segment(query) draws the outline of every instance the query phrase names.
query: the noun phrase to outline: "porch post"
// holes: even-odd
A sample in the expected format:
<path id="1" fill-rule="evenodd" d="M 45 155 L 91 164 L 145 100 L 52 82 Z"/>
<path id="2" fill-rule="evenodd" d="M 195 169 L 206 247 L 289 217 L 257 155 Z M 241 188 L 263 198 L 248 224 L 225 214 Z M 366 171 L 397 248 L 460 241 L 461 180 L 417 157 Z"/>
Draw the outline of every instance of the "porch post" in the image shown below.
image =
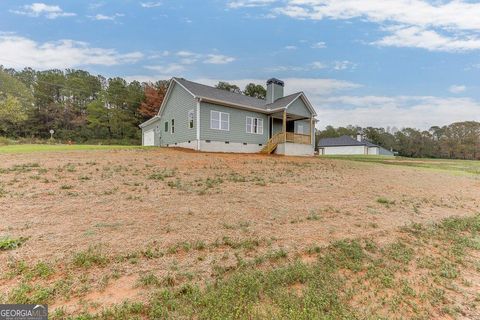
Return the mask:
<path id="1" fill-rule="evenodd" d="M 283 126 L 282 128 L 284 136 L 284 142 L 286 142 L 286 138 L 287 136 L 286 132 L 287 128 L 286 125 L 287 119 L 287 115 L 286 108 L 283 112 Z"/>

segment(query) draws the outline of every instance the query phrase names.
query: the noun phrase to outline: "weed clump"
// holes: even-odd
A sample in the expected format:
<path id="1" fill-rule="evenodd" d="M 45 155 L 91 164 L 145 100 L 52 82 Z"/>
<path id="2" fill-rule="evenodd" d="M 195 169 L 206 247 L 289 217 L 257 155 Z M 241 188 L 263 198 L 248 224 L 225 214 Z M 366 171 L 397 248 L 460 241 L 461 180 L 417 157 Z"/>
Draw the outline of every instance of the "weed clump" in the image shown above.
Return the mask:
<path id="1" fill-rule="evenodd" d="M 27 239 L 22 237 L 18 238 L 2 237 L 4 238 L 0 238 L 0 251 L 12 250 L 17 248 L 21 246 Z"/>
<path id="2" fill-rule="evenodd" d="M 170 178 L 175 176 L 176 174 L 176 169 L 163 169 L 162 171 L 151 174 L 148 178 L 151 180 L 158 180 L 163 181 L 167 178 Z"/>
<path id="3" fill-rule="evenodd" d="M 73 264 L 78 267 L 87 268 L 94 266 L 105 266 L 109 260 L 107 256 L 102 253 L 99 246 L 90 246 L 87 250 L 80 252 L 76 253 L 73 258 Z"/>

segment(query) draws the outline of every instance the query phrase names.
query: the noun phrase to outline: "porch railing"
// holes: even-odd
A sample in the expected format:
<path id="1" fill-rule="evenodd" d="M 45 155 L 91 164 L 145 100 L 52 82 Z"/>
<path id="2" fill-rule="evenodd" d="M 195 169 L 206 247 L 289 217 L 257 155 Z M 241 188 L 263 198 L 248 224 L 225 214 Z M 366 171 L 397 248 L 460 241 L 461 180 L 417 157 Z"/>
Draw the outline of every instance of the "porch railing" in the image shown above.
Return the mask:
<path id="1" fill-rule="evenodd" d="M 295 133 L 291 132 L 286 132 L 286 141 L 300 144 L 311 144 L 311 139 L 310 135 L 300 134 Z"/>
<path id="2" fill-rule="evenodd" d="M 302 144 L 311 144 L 311 139 L 310 135 L 298 134 L 291 132 L 279 132 L 272 136 L 264 147 L 261 151 L 263 153 L 272 153 L 280 143 L 288 142 Z"/>

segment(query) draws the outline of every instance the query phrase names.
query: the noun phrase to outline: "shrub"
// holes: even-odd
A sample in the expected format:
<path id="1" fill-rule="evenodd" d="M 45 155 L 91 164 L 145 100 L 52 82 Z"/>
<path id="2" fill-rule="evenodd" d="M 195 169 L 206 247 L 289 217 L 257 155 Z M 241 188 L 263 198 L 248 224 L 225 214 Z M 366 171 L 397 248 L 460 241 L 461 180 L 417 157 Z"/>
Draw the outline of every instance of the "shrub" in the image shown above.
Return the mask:
<path id="1" fill-rule="evenodd" d="M 8 237 L 3 237 L 5 238 L 0 238 L 0 251 L 3 251 L 15 249 L 19 247 L 23 243 L 28 239 L 21 237 L 17 239 L 15 239 Z"/>

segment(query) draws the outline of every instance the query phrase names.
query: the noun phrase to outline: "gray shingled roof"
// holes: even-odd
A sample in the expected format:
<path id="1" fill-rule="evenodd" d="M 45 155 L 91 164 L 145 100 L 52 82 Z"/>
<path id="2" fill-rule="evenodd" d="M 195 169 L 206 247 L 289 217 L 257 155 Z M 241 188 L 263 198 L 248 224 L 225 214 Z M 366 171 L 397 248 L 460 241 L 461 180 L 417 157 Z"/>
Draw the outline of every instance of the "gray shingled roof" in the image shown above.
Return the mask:
<path id="1" fill-rule="evenodd" d="M 276 109 L 285 107 L 297 97 L 301 93 L 295 93 L 285 97 L 281 98 L 270 104 L 266 104 L 266 100 L 252 97 L 241 94 L 228 91 L 190 81 L 182 78 L 173 78 L 196 96 L 214 100 L 221 101 L 228 104 L 241 105 L 267 111 L 267 109 Z"/>
<path id="2" fill-rule="evenodd" d="M 370 142 L 366 140 L 359 141 L 349 136 L 345 135 L 340 137 L 334 138 L 323 138 L 319 140 L 319 147 L 323 147 L 344 146 L 362 146 L 375 147 L 379 147 L 379 146 Z"/>

